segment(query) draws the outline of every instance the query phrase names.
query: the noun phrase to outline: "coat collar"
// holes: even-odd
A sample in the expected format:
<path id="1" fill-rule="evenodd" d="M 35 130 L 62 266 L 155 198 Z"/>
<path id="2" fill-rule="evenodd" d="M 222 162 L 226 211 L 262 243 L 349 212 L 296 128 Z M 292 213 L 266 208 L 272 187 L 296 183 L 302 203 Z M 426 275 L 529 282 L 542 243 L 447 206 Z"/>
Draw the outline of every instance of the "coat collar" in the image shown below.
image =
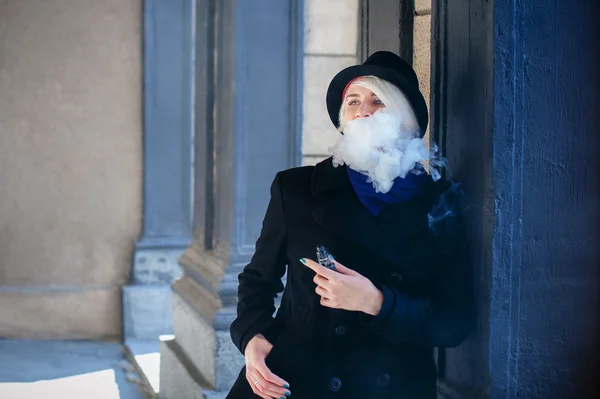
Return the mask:
<path id="1" fill-rule="evenodd" d="M 422 194 L 410 200 L 400 203 L 386 206 L 378 216 L 373 216 L 355 196 L 344 166 L 334 167 L 330 157 L 316 165 L 313 171 L 311 186 L 312 194 L 319 197 L 313 210 L 313 217 L 317 223 L 337 234 L 370 250 L 394 264 L 398 263 L 402 256 L 399 252 L 403 246 L 398 244 L 405 238 L 425 233 L 428 227 L 427 220 L 427 206 L 428 202 L 424 196 L 430 189 L 431 184 L 427 184 Z"/>
<path id="2" fill-rule="evenodd" d="M 312 176 L 311 186 L 312 194 L 317 195 L 321 194 L 327 191 L 337 191 L 341 190 L 346 191 L 352 191 L 352 187 L 346 173 L 345 166 L 334 167 L 332 157 L 330 157 L 315 165 Z"/>

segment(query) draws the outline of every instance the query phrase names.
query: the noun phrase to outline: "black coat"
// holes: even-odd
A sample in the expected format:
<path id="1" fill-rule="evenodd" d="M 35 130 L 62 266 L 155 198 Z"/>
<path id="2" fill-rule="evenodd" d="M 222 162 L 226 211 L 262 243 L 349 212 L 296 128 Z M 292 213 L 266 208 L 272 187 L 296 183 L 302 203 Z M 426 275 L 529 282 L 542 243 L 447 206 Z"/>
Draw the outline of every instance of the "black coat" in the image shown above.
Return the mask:
<path id="1" fill-rule="evenodd" d="M 238 314 L 230 329 L 233 342 L 243 354 L 249 340 L 259 332 L 275 345 L 266 360 L 270 370 L 290 383 L 293 398 L 407 398 L 424 399 L 435 398 L 437 374 L 433 357 L 433 347 L 451 347 L 462 343 L 474 325 L 472 278 L 460 215 L 451 216 L 431 227 L 431 212 L 440 206 L 440 198 L 448 199 L 449 182 L 430 180 L 418 197 L 405 202 L 386 206 L 377 217 L 372 216 L 354 194 L 344 167 L 334 168 L 330 158 L 314 166 L 295 168 L 278 173 L 271 187 L 271 198 L 252 260 L 239 276 Z M 378 316 L 324 307 L 315 291 L 314 272 L 298 261 L 304 257 L 316 260 L 315 250 L 318 245 L 325 245 L 339 262 L 369 278 L 384 294 L 383 306 Z M 230 399 L 255 398 L 246 380 L 244 367 L 229 394 Z M 277 314 L 273 319 L 275 296 L 284 289 L 281 280 L 287 270 L 287 282 Z"/>

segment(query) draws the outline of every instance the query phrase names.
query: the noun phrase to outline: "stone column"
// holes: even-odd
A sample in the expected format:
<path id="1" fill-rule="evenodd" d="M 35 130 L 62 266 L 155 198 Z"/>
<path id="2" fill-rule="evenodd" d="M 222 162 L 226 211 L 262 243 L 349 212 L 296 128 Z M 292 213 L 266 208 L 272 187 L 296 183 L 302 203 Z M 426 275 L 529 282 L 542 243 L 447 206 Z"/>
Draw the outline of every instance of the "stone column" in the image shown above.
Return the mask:
<path id="1" fill-rule="evenodd" d="M 193 4 L 192 0 L 145 0 L 144 5 L 144 100 L 143 129 L 144 152 L 143 229 L 142 236 L 136 244 L 131 284 L 123 289 L 124 332 L 126 344 L 138 340 L 150 340 L 158 343 L 159 335 L 172 333 L 171 284 L 182 275 L 178 259 L 190 243 L 192 230 L 192 191 L 193 87 L 192 40 Z"/>
<path id="2" fill-rule="evenodd" d="M 160 394 L 162 398 L 224 397 L 243 366 L 243 358 L 230 340 L 229 327 L 236 314 L 238 275 L 251 258 L 269 198 L 269 188 L 277 171 L 298 165 L 300 161 L 300 132 L 303 2 L 299 0 L 213 1 L 197 1 L 196 61 L 195 196 L 193 241 L 180 260 L 186 274 L 173 285 L 173 316 L 174 338 L 161 342 L 161 369 Z"/>

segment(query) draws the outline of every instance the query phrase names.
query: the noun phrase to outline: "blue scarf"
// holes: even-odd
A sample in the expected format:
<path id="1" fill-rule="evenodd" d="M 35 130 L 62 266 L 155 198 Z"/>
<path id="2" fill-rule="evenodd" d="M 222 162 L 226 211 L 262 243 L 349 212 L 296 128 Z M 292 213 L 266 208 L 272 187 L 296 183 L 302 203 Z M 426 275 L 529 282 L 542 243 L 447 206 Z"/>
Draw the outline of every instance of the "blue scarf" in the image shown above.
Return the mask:
<path id="1" fill-rule="evenodd" d="M 385 205 L 397 203 L 412 199 L 419 194 L 423 186 L 430 177 L 424 170 L 418 175 L 409 171 L 405 178 L 396 178 L 390 190 L 386 193 L 376 192 L 372 183 L 367 181 L 367 176 L 346 166 L 347 173 L 355 193 L 359 199 L 371 214 L 377 216 L 383 209 Z"/>

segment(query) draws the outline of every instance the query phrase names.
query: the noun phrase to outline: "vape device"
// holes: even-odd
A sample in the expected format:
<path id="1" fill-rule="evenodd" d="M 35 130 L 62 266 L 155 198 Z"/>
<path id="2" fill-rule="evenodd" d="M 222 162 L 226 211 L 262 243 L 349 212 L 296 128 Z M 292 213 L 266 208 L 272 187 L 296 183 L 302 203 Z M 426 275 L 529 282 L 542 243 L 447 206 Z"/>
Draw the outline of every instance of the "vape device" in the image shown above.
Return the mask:
<path id="1" fill-rule="evenodd" d="M 316 251 L 317 255 L 317 259 L 320 265 L 327 268 L 335 271 L 335 267 L 334 263 L 330 260 L 329 253 L 326 247 L 321 245 L 317 247 Z"/>

